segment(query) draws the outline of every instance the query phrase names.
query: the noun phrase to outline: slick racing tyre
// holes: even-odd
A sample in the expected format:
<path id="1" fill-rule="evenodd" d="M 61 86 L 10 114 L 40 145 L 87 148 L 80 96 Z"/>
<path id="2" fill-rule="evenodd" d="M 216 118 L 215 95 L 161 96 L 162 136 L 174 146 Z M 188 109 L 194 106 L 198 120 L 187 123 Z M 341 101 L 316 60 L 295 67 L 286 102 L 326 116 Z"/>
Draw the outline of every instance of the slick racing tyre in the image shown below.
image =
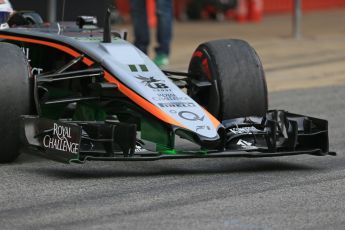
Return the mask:
<path id="1" fill-rule="evenodd" d="M 219 40 L 207 42 L 202 44 L 196 49 L 190 62 L 189 69 L 190 76 L 199 82 L 210 82 L 211 86 L 202 87 L 192 82 L 188 90 L 188 94 L 202 106 L 204 107 L 220 121 L 234 118 L 250 116 L 262 116 L 266 113 L 268 106 L 267 89 L 265 77 L 262 64 L 254 49 L 246 41 L 232 39 L 226 40 Z"/>
<path id="2" fill-rule="evenodd" d="M 30 75 L 29 66 L 23 51 L 18 47 L 14 45 L 0 42 L 0 82 L 1 80 L 0 89 L 0 101 L 1 105 L 0 122 L 0 130 L 1 134 L 0 141 L 0 163 L 6 163 L 14 161 L 19 156 L 20 138 L 20 115 L 29 114 L 30 110 L 30 88 L 29 79 Z"/>

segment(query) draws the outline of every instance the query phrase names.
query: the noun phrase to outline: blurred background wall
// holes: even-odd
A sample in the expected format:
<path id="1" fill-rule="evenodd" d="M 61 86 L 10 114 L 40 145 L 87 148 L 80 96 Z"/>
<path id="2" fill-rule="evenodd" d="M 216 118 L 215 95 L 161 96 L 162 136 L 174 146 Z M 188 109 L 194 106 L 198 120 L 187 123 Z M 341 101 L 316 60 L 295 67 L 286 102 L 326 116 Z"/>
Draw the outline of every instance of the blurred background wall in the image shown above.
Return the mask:
<path id="1" fill-rule="evenodd" d="M 246 14 L 253 8 L 262 15 L 256 15 L 256 21 L 260 21 L 263 16 L 269 14 L 276 14 L 292 12 L 294 0 L 174 0 L 175 11 L 175 15 L 177 19 L 185 20 L 189 19 L 191 11 L 193 18 L 193 14 L 197 13 L 197 17 L 192 19 L 204 18 L 215 13 L 220 2 L 223 4 L 228 4 L 229 9 L 223 8 L 221 9 L 223 17 L 220 19 L 236 19 L 240 22 L 245 21 L 245 15 L 239 17 L 238 13 Z M 93 15 L 98 17 L 100 26 L 103 24 L 105 10 L 108 6 L 116 4 L 116 6 L 124 20 L 129 20 L 130 16 L 130 11 L 129 0 L 65 0 L 65 5 L 66 7 L 64 20 L 72 21 L 79 15 Z M 326 10 L 345 7 L 345 0 L 302 0 L 302 11 L 322 10 Z M 11 2 L 16 10 L 33 10 L 39 12 L 46 21 L 47 17 L 47 5 L 48 0 L 12 0 Z M 61 21 L 63 0 L 57 0 L 57 20 Z M 151 9 L 154 7 L 154 0 L 147 0 L 149 3 L 151 15 L 154 15 L 154 10 Z M 234 6 L 233 2 L 238 3 Z"/>
<path id="2" fill-rule="evenodd" d="M 78 15 L 90 15 L 97 16 L 100 25 L 104 24 L 103 23 L 105 10 L 107 9 L 109 5 L 114 5 L 114 0 L 65 0 L 65 7 L 64 20 L 74 21 Z M 13 7 L 17 10 L 32 10 L 36 11 L 41 14 L 44 20 L 47 21 L 47 14 L 48 0 L 11 0 Z M 62 16 L 62 12 L 63 0 L 57 0 L 57 20 L 61 22 Z"/>

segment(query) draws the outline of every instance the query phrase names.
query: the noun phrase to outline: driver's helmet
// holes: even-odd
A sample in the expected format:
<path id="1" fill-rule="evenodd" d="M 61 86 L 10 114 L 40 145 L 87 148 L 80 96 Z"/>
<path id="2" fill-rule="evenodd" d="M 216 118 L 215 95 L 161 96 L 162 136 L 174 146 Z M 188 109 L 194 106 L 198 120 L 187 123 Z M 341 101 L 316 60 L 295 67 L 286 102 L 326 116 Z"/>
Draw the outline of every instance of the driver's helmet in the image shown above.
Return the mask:
<path id="1" fill-rule="evenodd" d="M 13 11 L 13 9 L 9 1 L 7 0 L 0 0 L 0 24 L 5 23 L 7 22 L 10 16 Z"/>

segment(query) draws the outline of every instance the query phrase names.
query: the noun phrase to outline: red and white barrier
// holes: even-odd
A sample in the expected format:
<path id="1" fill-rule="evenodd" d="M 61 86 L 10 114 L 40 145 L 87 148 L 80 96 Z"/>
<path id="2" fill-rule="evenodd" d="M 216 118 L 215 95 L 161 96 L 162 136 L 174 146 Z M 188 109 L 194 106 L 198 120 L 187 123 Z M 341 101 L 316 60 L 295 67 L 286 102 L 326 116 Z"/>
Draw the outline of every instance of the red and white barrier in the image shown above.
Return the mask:
<path id="1" fill-rule="evenodd" d="M 236 15 L 236 20 L 240 23 L 246 22 L 248 21 L 255 22 L 259 22 L 262 20 L 263 14 L 264 4 L 263 0 L 238 0 L 237 4 Z"/>
<path id="2" fill-rule="evenodd" d="M 263 0 L 250 0 L 249 2 L 248 17 L 249 21 L 254 22 L 258 22 L 262 21 L 263 16 L 263 12 L 264 6 Z"/>

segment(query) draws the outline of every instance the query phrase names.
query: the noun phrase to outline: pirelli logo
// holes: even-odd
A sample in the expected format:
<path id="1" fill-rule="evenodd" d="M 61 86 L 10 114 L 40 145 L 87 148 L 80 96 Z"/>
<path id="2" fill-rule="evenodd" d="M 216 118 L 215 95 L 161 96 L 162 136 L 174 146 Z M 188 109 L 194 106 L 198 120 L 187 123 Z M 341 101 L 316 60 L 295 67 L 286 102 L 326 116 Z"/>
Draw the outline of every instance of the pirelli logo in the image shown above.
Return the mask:
<path id="1" fill-rule="evenodd" d="M 183 108 L 192 107 L 196 107 L 196 105 L 194 103 L 190 102 L 170 102 L 166 103 L 158 103 L 159 106 L 163 108 Z"/>

